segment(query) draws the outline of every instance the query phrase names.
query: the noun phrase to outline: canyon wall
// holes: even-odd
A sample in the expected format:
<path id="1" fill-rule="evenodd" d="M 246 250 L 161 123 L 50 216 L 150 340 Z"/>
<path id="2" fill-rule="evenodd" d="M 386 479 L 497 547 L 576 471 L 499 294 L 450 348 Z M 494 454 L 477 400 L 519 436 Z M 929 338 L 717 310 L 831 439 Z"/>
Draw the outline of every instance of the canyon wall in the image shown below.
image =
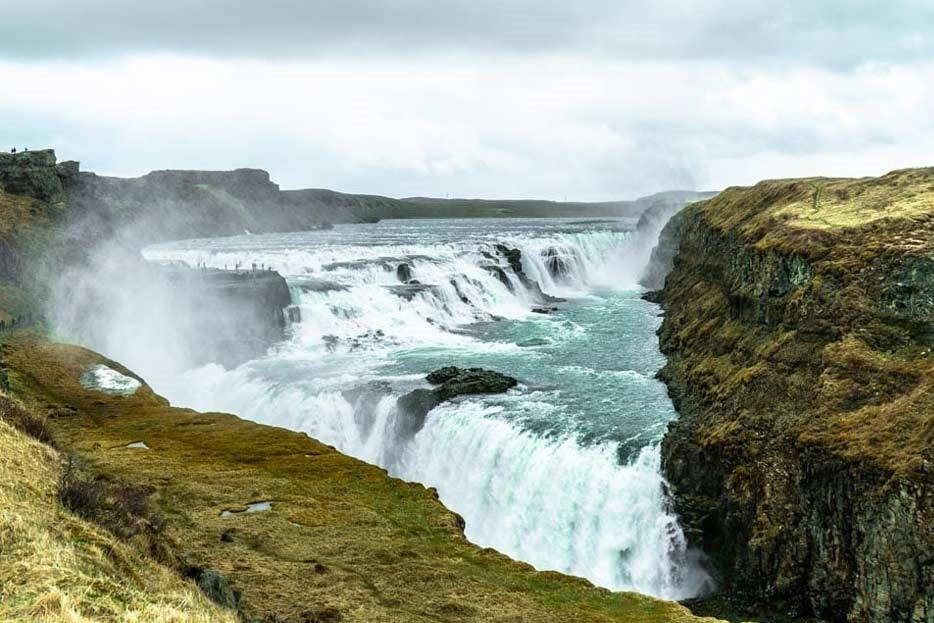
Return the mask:
<path id="1" fill-rule="evenodd" d="M 816 179 L 763 182 L 751 188 L 730 188 L 713 199 L 687 207 L 665 227 L 650 272 L 668 274 L 659 297 L 666 311 L 659 342 L 669 361 L 660 374 L 681 417 L 670 425 L 663 444 L 663 468 L 690 539 L 708 554 L 720 577 L 723 599 L 753 611 L 838 621 L 934 621 L 934 332 L 934 169 L 898 171 L 877 179 L 847 180 Z"/>

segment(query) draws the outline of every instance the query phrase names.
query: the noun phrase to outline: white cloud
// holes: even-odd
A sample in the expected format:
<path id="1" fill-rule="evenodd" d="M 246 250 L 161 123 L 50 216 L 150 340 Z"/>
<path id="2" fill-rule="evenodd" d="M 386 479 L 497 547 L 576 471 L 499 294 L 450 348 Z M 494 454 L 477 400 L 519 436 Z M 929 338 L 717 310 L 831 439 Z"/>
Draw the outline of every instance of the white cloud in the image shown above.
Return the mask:
<path id="1" fill-rule="evenodd" d="M 81 159 L 86 170 L 132 176 L 156 168 L 230 168 L 247 165 L 265 168 L 285 187 L 320 186 L 401 196 L 417 194 L 595 199 L 625 198 L 672 187 L 710 188 L 788 175 L 875 175 L 900 166 L 934 164 L 934 122 L 929 113 L 934 90 L 934 63 L 866 64 L 851 68 L 824 68 L 797 63 L 757 67 L 717 60 L 617 60 L 576 53 L 522 55 L 448 53 L 414 57 L 303 58 L 285 61 L 233 59 L 160 54 L 97 60 L 0 62 L 0 133 L 21 146 L 55 146 L 63 157 Z"/>

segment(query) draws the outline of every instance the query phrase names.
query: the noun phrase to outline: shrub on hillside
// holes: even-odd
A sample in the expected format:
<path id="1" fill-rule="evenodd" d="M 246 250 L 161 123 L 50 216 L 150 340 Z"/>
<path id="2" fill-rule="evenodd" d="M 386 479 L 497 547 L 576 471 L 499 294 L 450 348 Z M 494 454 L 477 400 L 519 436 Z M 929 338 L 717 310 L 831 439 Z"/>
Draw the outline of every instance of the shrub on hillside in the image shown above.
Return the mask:
<path id="1" fill-rule="evenodd" d="M 59 486 L 59 496 L 63 505 L 78 516 L 102 526 L 121 540 L 137 542 L 141 547 L 158 560 L 168 563 L 172 558 L 172 550 L 165 534 L 165 521 L 162 516 L 153 510 L 149 500 L 154 488 L 121 482 L 104 475 L 93 475 L 84 470 L 76 457 L 70 457 L 66 462 L 62 471 Z"/>
<path id="2" fill-rule="evenodd" d="M 55 443 L 53 436 L 44 418 L 38 416 L 27 410 L 17 401 L 7 395 L 0 393 L 0 420 L 19 430 L 30 437 L 54 447 Z"/>

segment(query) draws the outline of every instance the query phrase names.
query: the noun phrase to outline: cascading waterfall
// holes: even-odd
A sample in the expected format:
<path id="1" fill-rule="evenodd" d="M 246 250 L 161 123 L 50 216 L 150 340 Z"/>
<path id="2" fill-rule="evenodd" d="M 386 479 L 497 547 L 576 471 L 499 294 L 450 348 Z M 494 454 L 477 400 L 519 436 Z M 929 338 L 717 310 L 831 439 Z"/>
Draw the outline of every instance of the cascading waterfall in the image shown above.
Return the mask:
<path id="1" fill-rule="evenodd" d="M 146 258 L 222 268 L 269 266 L 287 277 L 301 320 L 290 324 L 290 339 L 262 358 L 229 370 L 214 364 L 188 371 L 169 386 L 155 388 L 179 405 L 231 411 L 249 419 L 302 431 L 353 456 L 385 467 L 392 475 L 436 487 L 443 502 L 466 519 L 466 537 L 542 568 L 583 576 L 600 585 L 672 598 L 690 597 L 704 591 L 710 582 L 687 547 L 681 530 L 666 504 L 657 443 L 674 412 L 652 375 L 661 362 L 652 338 L 656 312 L 633 291 L 639 267 L 630 265 L 637 246 L 647 243 L 626 227 L 552 222 L 395 222 L 339 228 L 334 232 L 243 237 L 173 243 L 147 249 Z M 396 398 L 424 384 L 423 374 L 438 366 L 477 363 L 519 377 L 523 384 L 504 396 L 466 398 L 436 407 L 415 437 L 402 439 L 395 431 Z M 595 316 L 633 319 L 611 329 L 632 351 L 614 350 Z M 550 316 L 533 313 L 532 308 L 552 302 L 551 296 L 568 298 L 567 309 Z M 521 270 L 515 271 L 513 250 L 521 252 Z M 609 286 L 621 294 L 603 294 Z"/>

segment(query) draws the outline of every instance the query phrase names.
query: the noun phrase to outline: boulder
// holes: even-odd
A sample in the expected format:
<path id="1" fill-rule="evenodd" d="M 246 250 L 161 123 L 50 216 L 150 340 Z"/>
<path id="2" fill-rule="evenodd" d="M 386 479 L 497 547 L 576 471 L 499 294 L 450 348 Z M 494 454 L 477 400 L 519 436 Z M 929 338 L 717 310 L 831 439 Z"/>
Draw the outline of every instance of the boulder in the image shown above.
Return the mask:
<path id="1" fill-rule="evenodd" d="M 399 414 L 396 424 L 396 433 L 403 439 L 411 438 L 422 428 L 426 415 L 435 407 L 444 402 L 463 395 L 504 393 L 518 384 L 517 379 L 497 372 L 479 368 L 461 368 L 454 366 L 448 366 L 434 371 L 426 376 L 426 380 L 437 387 L 430 389 L 417 389 L 399 398 L 397 402 Z"/>
<path id="2" fill-rule="evenodd" d="M 233 590 L 225 577 L 213 569 L 192 566 L 185 569 L 185 575 L 195 583 L 208 599 L 224 608 L 237 611 L 240 603 L 240 596 L 238 592 Z"/>

